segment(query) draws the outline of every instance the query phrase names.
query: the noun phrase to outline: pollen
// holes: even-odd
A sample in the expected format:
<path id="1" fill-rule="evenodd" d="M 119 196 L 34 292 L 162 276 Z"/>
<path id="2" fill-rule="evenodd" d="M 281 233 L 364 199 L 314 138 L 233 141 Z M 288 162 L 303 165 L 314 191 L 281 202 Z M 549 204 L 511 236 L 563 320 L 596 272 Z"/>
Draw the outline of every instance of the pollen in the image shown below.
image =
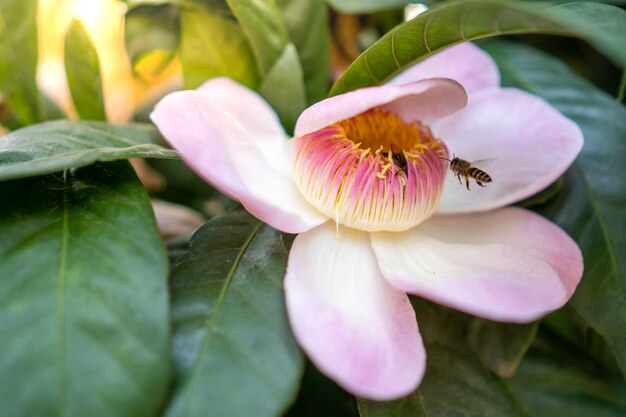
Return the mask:
<path id="1" fill-rule="evenodd" d="M 376 108 L 303 136 L 294 138 L 292 142 L 292 167 L 297 186 L 308 202 L 339 224 L 366 231 L 401 231 L 415 226 L 432 215 L 439 200 L 447 168 L 444 158 L 448 158 L 448 150 L 442 141 L 434 137 L 429 127 L 421 122 L 406 122 L 397 115 L 382 109 Z"/>

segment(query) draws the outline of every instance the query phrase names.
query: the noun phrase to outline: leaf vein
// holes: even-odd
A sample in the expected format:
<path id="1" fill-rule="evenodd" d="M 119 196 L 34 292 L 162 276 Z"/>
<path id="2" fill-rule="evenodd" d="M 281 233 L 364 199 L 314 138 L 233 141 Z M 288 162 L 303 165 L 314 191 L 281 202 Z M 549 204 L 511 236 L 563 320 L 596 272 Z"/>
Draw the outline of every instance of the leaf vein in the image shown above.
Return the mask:
<path id="1" fill-rule="evenodd" d="M 423 35 L 423 39 L 424 45 L 429 53 L 432 52 L 430 46 L 428 42 L 428 30 L 431 20 L 431 15 L 429 14 L 426 18 L 424 24 Z"/>
<path id="2" fill-rule="evenodd" d="M 397 32 L 396 31 L 392 31 L 391 38 L 391 51 L 394 62 L 397 67 L 398 68 L 402 67 L 397 58 L 395 46 L 395 37 Z"/>
<path id="3" fill-rule="evenodd" d="M 65 189 L 63 199 L 63 208 L 61 234 L 61 243 L 59 265 L 57 276 L 57 336 L 59 340 L 59 344 L 57 352 L 59 364 L 60 388 L 61 393 L 58 414 L 61 417 L 65 415 L 65 408 L 67 391 L 66 370 L 65 329 L 65 284 L 66 262 L 68 246 L 69 224 L 68 206 L 69 200 L 67 191 Z"/>
<path id="4" fill-rule="evenodd" d="M 263 222 L 258 222 L 242 246 L 239 253 L 227 275 L 219 295 L 211 317 L 207 325 L 206 333 L 204 335 L 201 347 L 193 367 L 191 378 L 191 383 L 189 394 L 187 397 L 184 415 L 189 415 L 189 409 L 194 397 L 198 382 L 198 374 L 199 364 L 203 357 L 211 339 L 210 336 L 215 328 L 221 307 L 223 303 L 236 271 L 245 253 L 255 237 L 263 225 Z"/>

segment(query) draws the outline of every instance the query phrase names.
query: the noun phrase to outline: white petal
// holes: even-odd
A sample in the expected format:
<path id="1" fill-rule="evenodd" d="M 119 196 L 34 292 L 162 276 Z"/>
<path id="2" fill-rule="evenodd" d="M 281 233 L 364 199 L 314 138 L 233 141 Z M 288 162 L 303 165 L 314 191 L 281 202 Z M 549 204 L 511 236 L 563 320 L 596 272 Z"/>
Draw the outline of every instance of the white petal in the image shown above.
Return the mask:
<path id="1" fill-rule="evenodd" d="M 383 274 L 395 287 L 463 311 L 493 320 L 519 322 L 532 321 L 563 305 L 571 295 L 582 275 L 582 258 L 579 249 L 569 236 L 552 223 L 529 211 L 517 208 L 507 208 L 492 212 L 453 216 L 435 216 L 411 231 L 399 233 L 377 233 L 372 235 L 373 246 Z"/>
<path id="2" fill-rule="evenodd" d="M 453 79 L 461 84 L 470 98 L 477 92 L 488 89 L 499 88 L 500 80 L 498 69 L 493 59 L 485 52 L 474 44 L 468 42 L 453 46 L 422 61 L 407 69 L 389 81 L 390 84 L 404 84 L 424 79 L 439 77 Z"/>
<path id="3" fill-rule="evenodd" d="M 170 144 L 180 151 L 186 163 L 201 176 L 223 192 L 239 200 L 252 214 L 276 228 L 289 233 L 303 232 L 323 222 L 327 219 L 306 202 L 297 189 L 292 179 L 285 133 L 277 134 L 276 126 L 268 128 L 266 119 L 259 125 L 257 118 L 238 119 L 219 105 L 210 100 L 207 95 L 192 91 L 184 91 L 170 94 L 160 101 L 150 116 Z M 249 101 L 249 95 L 240 95 L 240 105 L 253 113 L 259 109 L 259 97 Z"/>
<path id="4" fill-rule="evenodd" d="M 396 398 L 412 392 L 420 382 L 425 369 L 425 353 L 413 310 L 406 294 L 391 287 L 381 276 L 371 247 L 368 233 L 342 227 L 340 237 L 336 238 L 335 224 L 329 222 L 297 237 L 291 249 L 285 283 L 288 314 L 297 340 L 319 369 L 353 394 L 380 400 Z"/>
<path id="5" fill-rule="evenodd" d="M 579 127 L 561 114 L 542 99 L 516 89 L 488 90 L 475 96 L 466 108 L 446 118 L 434 121 L 431 126 L 434 134 L 445 142 L 450 152 L 462 159 L 469 161 L 488 159 L 487 163 L 475 165 L 489 174 L 494 181 L 481 188 L 470 178 L 470 191 L 450 172 L 446 179 L 437 212 L 446 214 L 483 211 L 505 206 L 535 194 L 556 180 L 572 163 L 582 148 L 583 138 Z"/>
<path id="6" fill-rule="evenodd" d="M 451 114 L 467 105 L 467 94 L 460 84 L 453 80 L 440 78 L 433 78 L 402 85 L 387 85 L 364 88 L 352 91 L 323 100 L 306 109 L 298 119 L 295 129 L 295 136 L 301 136 L 316 131 L 339 121 L 353 117 L 373 108 L 380 107 L 397 114 L 406 121 L 410 121 L 439 118 Z"/>

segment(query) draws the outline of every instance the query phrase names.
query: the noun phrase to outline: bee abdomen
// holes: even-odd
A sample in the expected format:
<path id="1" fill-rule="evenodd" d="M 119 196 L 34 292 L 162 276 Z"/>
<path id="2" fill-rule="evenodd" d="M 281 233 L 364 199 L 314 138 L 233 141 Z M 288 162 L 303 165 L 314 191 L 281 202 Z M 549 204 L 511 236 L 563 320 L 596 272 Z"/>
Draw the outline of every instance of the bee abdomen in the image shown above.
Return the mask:
<path id="1" fill-rule="evenodd" d="M 492 181 L 492 179 L 489 174 L 477 168 L 473 167 L 472 167 L 467 170 L 467 174 L 472 178 L 481 183 L 488 183 Z"/>

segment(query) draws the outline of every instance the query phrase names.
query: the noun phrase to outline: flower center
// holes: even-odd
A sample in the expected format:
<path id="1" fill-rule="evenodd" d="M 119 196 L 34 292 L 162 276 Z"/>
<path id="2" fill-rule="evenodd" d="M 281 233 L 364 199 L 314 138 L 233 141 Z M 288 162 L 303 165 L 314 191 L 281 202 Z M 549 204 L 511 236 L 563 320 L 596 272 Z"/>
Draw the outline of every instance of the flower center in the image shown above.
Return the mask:
<path id="1" fill-rule="evenodd" d="M 294 138 L 293 145 L 293 167 L 295 182 L 306 199 L 320 211 L 341 224 L 365 231 L 399 231 L 412 228 L 430 216 L 436 208 L 446 173 L 446 163 L 442 158 L 448 158 L 448 152 L 444 143 L 434 137 L 428 126 L 418 122 L 406 123 L 399 116 L 384 110 L 377 108 L 303 136 Z"/>

